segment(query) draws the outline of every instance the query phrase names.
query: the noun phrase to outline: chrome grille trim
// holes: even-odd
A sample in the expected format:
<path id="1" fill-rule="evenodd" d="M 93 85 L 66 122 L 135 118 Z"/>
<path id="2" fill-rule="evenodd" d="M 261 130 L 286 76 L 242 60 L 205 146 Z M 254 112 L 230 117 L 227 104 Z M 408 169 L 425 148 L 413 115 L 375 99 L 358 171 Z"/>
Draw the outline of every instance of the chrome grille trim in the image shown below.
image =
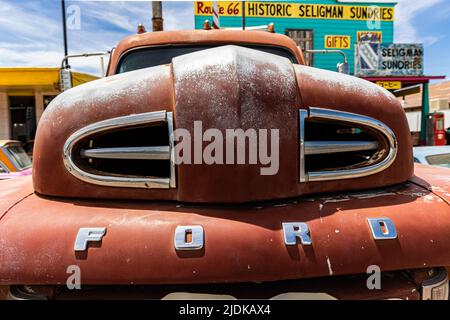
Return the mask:
<path id="1" fill-rule="evenodd" d="M 84 158 L 115 159 L 130 159 L 135 160 L 139 159 L 146 160 L 170 160 L 170 146 L 157 146 L 155 147 L 134 147 L 112 148 L 101 148 L 87 149 L 81 150 L 81 156 Z"/>
<path id="2" fill-rule="evenodd" d="M 65 143 L 63 149 L 63 161 L 67 170 L 78 179 L 91 184 L 115 187 L 144 188 L 158 188 L 162 189 L 175 188 L 176 186 L 174 153 L 173 148 L 173 119 L 172 112 L 161 111 L 151 112 L 131 115 L 109 119 L 91 124 L 77 131 L 70 136 Z M 76 165 L 72 158 L 73 149 L 76 144 L 83 139 L 95 134 L 125 128 L 149 124 L 166 123 L 168 126 L 169 146 L 145 147 L 130 148 L 126 147 L 122 148 L 109 148 L 82 150 L 81 156 L 97 158 L 118 159 L 160 159 L 170 160 L 170 177 L 165 178 L 155 177 L 145 177 L 123 176 L 102 175 L 84 171 Z"/>
<path id="3" fill-rule="evenodd" d="M 166 115 L 166 119 L 168 126 L 169 135 L 170 163 L 170 172 L 169 187 L 172 188 L 176 188 L 176 180 L 175 159 L 175 151 L 174 134 L 173 117 L 173 113 L 171 112 L 167 112 Z"/>
<path id="4" fill-rule="evenodd" d="M 306 141 L 305 144 L 305 154 L 308 155 L 324 154 L 329 153 L 339 153 L 346 152 L 361 151 L 374 150 L 378 149 L 378 142 L 374 141 Z"/>
<path id="5" fill-rule="evenodd" d="M 308 181 L 308 177 L 305 171 L 305 122 L 307 117 L 308 119 L 308 111 L 306 110 L 299 110 L 299 118 L 300 122 L 299 126 L 300 136 L 300 140 L 299 144 L 300 148 L 299 152 L 300 158 L 300 162 L 299 166 L 300 170 L 300 182 L 304 182 Z"/>
<path id="6" fill-rule="evenodd" d="M 299 166 L 300 170 L 299 177 L 300 182 L 328 181 L 333 180 L 358 178 L 375 174 L 384 170 L 390 166 L 394 161 L 396 157 L 398 149 L 397 140 L 392 130 L 382 122 L 370 117 L 352 113 L 323 108 L 309 107 L 309 110 L 299 110 L 300 152 Z M 344 124 L 356 125 L 370 128 L 382 134 L 388 144 L 389 150 L 387 156 L 381 161 L 375 164 L 360 168 L 337 170 L 305 172 L 305 155 L 339 152 L 373 150 L 375 146 L 374 142 L 356 141 L 352 143 L 336 141 L 328 145 L 324 142 L 317 143 L 305 141 L 305 127 L 306 119 L 325 120 L 346 123 Z M 336 151 L 339 145 L 349 150 L 340 149 L 340 151 Z"/>

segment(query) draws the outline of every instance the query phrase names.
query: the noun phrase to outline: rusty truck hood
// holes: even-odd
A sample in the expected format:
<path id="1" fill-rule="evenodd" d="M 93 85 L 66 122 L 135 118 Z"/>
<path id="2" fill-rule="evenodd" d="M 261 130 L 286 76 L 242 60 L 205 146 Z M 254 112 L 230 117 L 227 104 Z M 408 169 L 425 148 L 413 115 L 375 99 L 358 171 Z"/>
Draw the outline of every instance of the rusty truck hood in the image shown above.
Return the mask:
<path id="1" fill-rule="evenodd" d="M 80 86 L 63 93 L 53 100 L 40 119 L 34 149 L 33 178 L 35 191 L 41 195 L 77 198 L 140 200 L 172 200 L 201 203 L 241 203 L 282 199 L 326 192 L 331 193 L 388 186 L 405 182 L 412 176 L 413 166 L 409 128 L 404 111 L 394 96 L 379 86 L 357 78 L 314 68 L 293 64 L 286 58 L 238 46 L 224 46 L 175 57 L 171 64 L 133 71 L 109 77 Z M 62 153 L 77 134 L 105 122 L 132 116 L 137 117 L 150 114 L 173 114 L 173 128 L 187 131 L 194 141 L 196 133 L 195 123 L 200 121 L 203 129 L 216 129 L 223 135 L 230 130 L 277 131 L 279 159 L 276 174 L 262 175 L 263 164 L 241 163 L 211 164 L 194 159 L 175 165 L 169 179 L 177 180 L 168 189 L 99 183 L 80 178 L 90 174 L 67 165 L 67 161 L 76 161 L 77 152 Z M 306 160 L 300 160 L 299 133 L 305 125 L 299 123 L 299 112 L 311 112 L 312 107 L 357 114 L 383 123 L 397 138 L 391 149 L 396 151 L 395 161 L 387 167 L 368 176 L 356 176 L 348 180 L 336 179 L 323 183 L 317 180 L 301 181 L 300 162 L 307 165 Z M 251 150 L 247 143 L 239 153 L 244 155 Z M 335 164 L 330 158 L 324 171 Z M 158 172 L 164 179 L 169 176 Z"/>
<path id="2" fill-rule="evenodd" d="M 295 199 L 281 202 L 252 204 L 232 207 L 224 206 L 191 205 L 167 202 L 105 201 L 44 198 L 33 193 L 29 177 L 0 182 L 1 212 L 0 219 L 0 284 L 62 284 L 66 282 L 68 265 L 79 265 L 83 284 L 170 284 L 282 280 L 347 274 L 364 273 L 369 265 L 379 265 L 383 271 L 450 265 L 450 213 L 448 187 L 448 169 L 419 166 L 413 179 L 405 184 L 364 192 Z M 174 247 L 174 229 L 180 225 L 202 225 L 205 233 L 205 245 L 202 250 L 190 252 L 177 252 Z M 306 222 L 311 230 L 312 246 L 299 245 L 286 247 L 280 227 L 283 222 Z M 77 232 L 82 227 L 105 227 L 107 231 L 100 245 L 90 247 L 83 254 L 74 254 L 74 244 Z M 374 241 L 366 218 L 390 217 L 396 227 L 399 236 L 393 240 Z"/>

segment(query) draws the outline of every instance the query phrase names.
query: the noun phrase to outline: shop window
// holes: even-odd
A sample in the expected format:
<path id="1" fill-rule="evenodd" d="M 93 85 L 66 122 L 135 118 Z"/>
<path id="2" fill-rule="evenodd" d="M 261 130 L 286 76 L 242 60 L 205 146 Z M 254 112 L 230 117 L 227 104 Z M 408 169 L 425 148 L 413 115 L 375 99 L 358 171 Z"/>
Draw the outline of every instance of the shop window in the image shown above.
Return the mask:
<path id="1" fill-rule="evenodd" d="M 313 30 L 305 29 L 287 29 L 286 31 L 286 35 L 292 38 L 296 43 L 302 50 L 304 54 L 306 62 L 306 65 L 311 66 L 313 66 L 314 61 L 313 60 L 313 54 L 304 52 L 307 50 L 313 50 Z"/>
<path id="2" fill-rule="evenodd" d="M 25 143 L 33 139 L 35 134 L 36 128 L 35 105 L 35 96 L 10 96 L 9 99 L 10 112 L 11 130 L 11 135 L 13 140 L 17 140 L 21 141 Z"/>

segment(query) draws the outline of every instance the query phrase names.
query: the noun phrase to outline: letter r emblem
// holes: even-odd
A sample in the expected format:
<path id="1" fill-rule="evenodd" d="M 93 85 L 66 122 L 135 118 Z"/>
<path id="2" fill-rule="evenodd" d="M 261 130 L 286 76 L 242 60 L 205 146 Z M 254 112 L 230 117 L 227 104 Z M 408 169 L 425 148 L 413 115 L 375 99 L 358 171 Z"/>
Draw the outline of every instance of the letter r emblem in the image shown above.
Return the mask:
<path id="1" fill-rule="evenodd" d="M 296 245 L 297 243 L 296 239 L 299 238 L 302 245 L 311 245 L 312 241 L 310 236 L 310 232 L 307 223 L 293 222 L 291 223 L 282 223 L 285 245 Z"/>

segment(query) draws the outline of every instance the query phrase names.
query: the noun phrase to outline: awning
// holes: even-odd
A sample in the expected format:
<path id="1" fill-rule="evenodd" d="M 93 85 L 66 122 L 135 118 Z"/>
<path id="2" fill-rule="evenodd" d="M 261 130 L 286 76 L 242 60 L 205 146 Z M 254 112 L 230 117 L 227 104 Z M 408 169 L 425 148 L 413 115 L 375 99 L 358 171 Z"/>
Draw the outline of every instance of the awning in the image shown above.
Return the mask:
<path id="1" fill-rule="evenodd" d="M 53 67 L 0 67 L 0 87 L 6 88 L 29 89 L 38 87 L 41 88 L 50 88 L 57 89 L 59 86 L 59 68 Z M 73 85 L 75 86 L 98 79 L 98 77 L 83 73 L 73 72 Z"/>
<path id="2" fill-rule="evenodd" d="M 444 79 L 447 77 L 445 76 L 407 76 L 405 77 L 363 77 L 363 79 L 373 82 L 384 81 L 399 81 L 403 83 L 413 84 L 426 83 L 430 81 L 431 80 L 439 80 Z"/>

